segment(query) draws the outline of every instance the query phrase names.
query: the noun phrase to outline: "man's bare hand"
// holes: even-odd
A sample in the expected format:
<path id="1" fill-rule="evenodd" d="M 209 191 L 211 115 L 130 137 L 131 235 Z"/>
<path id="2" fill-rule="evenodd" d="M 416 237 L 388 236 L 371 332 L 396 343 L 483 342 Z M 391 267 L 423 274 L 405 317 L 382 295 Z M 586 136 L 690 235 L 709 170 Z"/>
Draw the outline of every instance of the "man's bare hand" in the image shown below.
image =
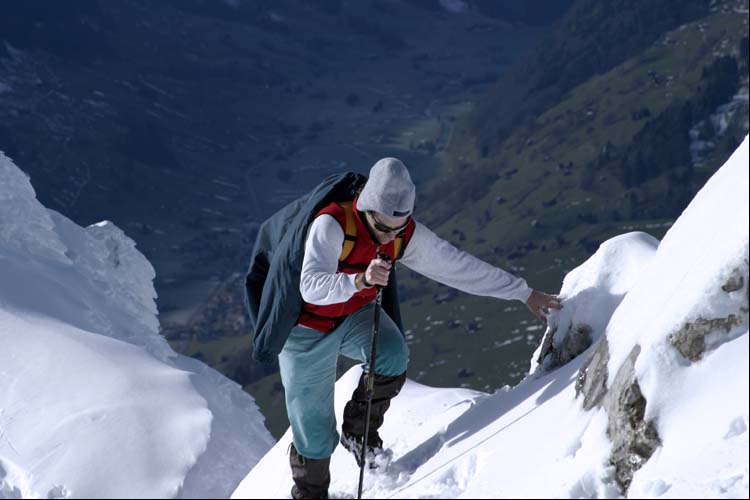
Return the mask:
<path id="1" fill-rule="evenodd" d="M 546 323 L 547 319 L 546 317 L 550 309 L 554 309 L 559 310 L 563 308 L 559 298 L 556 296 L 546 294 L 537 290 L 533 290 L 526 303 L 527 306 L 534 315 L 543 322 Z"/>
<path id="2" fill-rule="evenodd" d="M 377 258 L 372 260 L 364 274 L 364 279 L 368 282 L 370 286 L 380 286 L 384 287 L 388 285 L 389 277 L 392 264 L 386 260 L 379 258 Z"/>

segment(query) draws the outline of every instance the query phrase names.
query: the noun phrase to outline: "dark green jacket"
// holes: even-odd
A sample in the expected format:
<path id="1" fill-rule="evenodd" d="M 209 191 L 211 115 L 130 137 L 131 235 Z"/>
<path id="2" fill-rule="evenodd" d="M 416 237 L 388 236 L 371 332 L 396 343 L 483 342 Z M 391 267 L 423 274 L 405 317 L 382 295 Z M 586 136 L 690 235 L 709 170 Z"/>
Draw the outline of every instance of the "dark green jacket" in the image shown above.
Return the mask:
<path id="1" fill-rule="evenodd" d="M 350 201 L 367 180 L 361 174 L 347 173 L 330 176 L 309 193 L 285 206 L 262 224 L 256 240 L 246 280 L 246 297 L 251 323 L 255 333 L 253 343 L 253 358 L 262 362 L 274 362 L 281 351 L 292 329 L 296 324 L 303 305 L 300 289 L 300 280 L 307 230 L 319 211 L 332 202 Z M 402 330 L 395 273 L 392 274 L 383 295 L 383 308 Z"/>

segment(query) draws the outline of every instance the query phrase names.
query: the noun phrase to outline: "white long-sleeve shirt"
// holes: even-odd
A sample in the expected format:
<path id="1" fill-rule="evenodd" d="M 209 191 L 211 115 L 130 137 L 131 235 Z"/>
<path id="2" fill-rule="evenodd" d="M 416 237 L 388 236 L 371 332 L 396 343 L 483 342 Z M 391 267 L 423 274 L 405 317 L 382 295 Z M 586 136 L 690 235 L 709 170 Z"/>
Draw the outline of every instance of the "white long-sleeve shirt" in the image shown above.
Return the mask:
<path id="1" fill-rule="evenodd" d="M 433 280 L 474 295 L 494 297 L 501 299 L 526 301 L 532 292 L 524 280 L 458 249 L 436 235 L 424 225 L 416 221 L 416 228 L 399 261 L 409 268 Z M 343 229 L 333 216 L 325 214 L 315 219 L 308 230 L 300 282 L 300 290 L 304 301 L 316 305 L 328 305 L 346 302 L 358 291 L 355 282 L 356 274 L 338 273 L 338 262 L 345 236 Z"/>

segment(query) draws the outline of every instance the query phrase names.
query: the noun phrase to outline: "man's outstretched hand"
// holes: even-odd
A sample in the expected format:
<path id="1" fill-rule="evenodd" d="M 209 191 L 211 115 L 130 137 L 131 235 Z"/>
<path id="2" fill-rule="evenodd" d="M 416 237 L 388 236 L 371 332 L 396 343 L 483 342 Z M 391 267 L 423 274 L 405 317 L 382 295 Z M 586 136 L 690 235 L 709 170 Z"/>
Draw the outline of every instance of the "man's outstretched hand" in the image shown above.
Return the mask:
<path id="1" fill-rule="evenodd" d="M 550 309 L 554 309 L 558 310 L 562 309 L 562 304 L 557 296 L 549 295 L 539 291 L 533 290 L 526 303 L 527 306 L 534 315 L 543 322 L 546 323 L 547 319 L 546 317 Z"/>

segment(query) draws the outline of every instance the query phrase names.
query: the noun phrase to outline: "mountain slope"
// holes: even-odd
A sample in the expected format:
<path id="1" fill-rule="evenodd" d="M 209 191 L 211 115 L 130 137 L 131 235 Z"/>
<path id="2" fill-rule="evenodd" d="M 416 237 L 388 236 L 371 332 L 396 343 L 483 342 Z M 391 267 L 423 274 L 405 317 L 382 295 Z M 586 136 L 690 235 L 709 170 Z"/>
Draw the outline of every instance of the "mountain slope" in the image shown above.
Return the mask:
<path id="1" fill-rule="evenodd" d="M 128 237 L 109 221 L 83 228 L 39 204 L 27 176 L 0 152 L 0 344 L 4 345 L 0 353 L 0 496 L 45 497 L 226 497 L 242 475 L 274 443 L 253 400 L 236 384 L 199 362 L 176 354 L 160 334 L 153 286 L 154 270 Z"/>
<path id="2" fill-rule="evenodd" d="M 748 245 L 750 241 L 748 143 L 747 139 L 698 194 L 660 243 L 644 233 L 627 233 L 604 243 L 591 258 L 568 275 L 561 291 L 564 309 L 550 317 L 547 339 L 532 362 L 533 373 L 517 386 L 487 394 L 461 389 L 432 389 L 409 381 L 392 406 L 381 434 L 396 456 L 386 474 L 366 475 L 365 496 L 395 498 L 539 498 L 555 497 L 746 498 L 749 486 L 750 361 Z M 289 431 L 246 477 L 232 498 L 286 498 L 292 483 L 284 452 L 292 436 Z M 332 458 L 332 493 L 339 498 L 355 494 L 358 470 L 352 457 L 339 447 Z M 337 383 L 337 410 L 341 410 L 360 373 L 354 368 Z M 552 362 L 556 353 L 568 353 L 573 359 L 560 366 Z"/>
<path id="3" fill-rule="evenodd" d="M 665 33 L 681 25 L 704 17 L 710 13 L 708 2 L 697 0 L 682 1 L 670 0 L 664 1 L 580 0 L 575 2 L 544 39 L 491 89 L 481 106 L 471 115 L 471 126 L 483 148 L 494 149 L 519 126 L 525 126 L 538 115 L 561 101 L 569 91 L 593 77 L 605 73 L 648 48 Z"/>
<path id="4" fill-rule="evenodd" d="M 707 179 L 724 162 L 747 132 L 747 1 L 714 2 L 708 14 L 655 37 L 655 42 L 634 48 L 600 73 L 591 71 L 542 107 L 535 107 L 542 94 L 518 100 L 513 93 L 491 95 L 457 127 L 444 157 L 443 169 L 430 191 L 420 198 L 417 217 L 423 218 L 443 237 L 490 262 L 523 276 L 534 288 L 556 290 L 566 273 L 592 254 L 602 242 L 627 230 L 640 230 L 660 238 Z M 420 346 L 411 360 L 419 381 L 443 386 L 463 374 L 461 382 L 472 388 L 492 388 L 519 381 L 525 370 L 523 361 L 538 343 L 542 331 L 522 307 L 455 293 L 415 275 L 402 280 L 405 323 Z M 564 58 L 569 46 L 558 38 L 564 34 L 594 43 L 617 18 L 606 18 L 596 31 L 576 30 L 575 18 L 566 17 L 569 27 L 556 34 L 560 48 L 546 43 L 538 47 Z M 470 336 L 473 350 L 458 361 L 435 365 L 434 355 L 454 351 Z M 503 106 L 515 106 L 524 114 L 505 134 L 496 133 L 498 124 L 509 118 Z M 485 333 L 489 322 L 514 335 L 508 345 Z M 613 15 L 615 2 L 604 2 L 593 16 Z M 529 78 L 548 67 L 530 55 L 522 65 L 538 65 Z M 590 3 L 577 1 L 569 15 Z M 490 134 L 495 142 L 485 144 L 485 134 Z"/>
<path id="5" fill-rule="evenodd" d="M 156 285 L 163 317 L 176 323 L 170 334 L 190 336 L 191 316 L 215 291 L 216 285 L 245 267 L 259 222 L 330 174 L 348 169 L 365 172 L 378 157 L 393 155 L 394 148 L 428 173 L 433 165 L 432 154 L 408 148 L 409 137 L 401 134 L 423 120 L 440 132 L 439 108 L 465 99 L 471 90 L 485 87 L 541 32 L 541 28 L 506 22 L 503 7 L 488 18 L 474 9 L 449 13 L 437 2 L 405 2 L 394 0 L 363 2 L 276 0 L 241 1 L 167 0 L 79 1 L 74 8 L 50 4 L 49 0 L 28 0 L 4 5 L 0 19 L 0 147 L 30 173 L 42 203 L 85 225 L 103 219 L 119 220 L 158 271 Z M 236 318 L 224 320 L 222 328 L 229 332 Z M 570 0 L 546 0 L 549 5 L 563 5 Z M 491 73 L 486 68 L 486 61 L 493 61 Z"/>

